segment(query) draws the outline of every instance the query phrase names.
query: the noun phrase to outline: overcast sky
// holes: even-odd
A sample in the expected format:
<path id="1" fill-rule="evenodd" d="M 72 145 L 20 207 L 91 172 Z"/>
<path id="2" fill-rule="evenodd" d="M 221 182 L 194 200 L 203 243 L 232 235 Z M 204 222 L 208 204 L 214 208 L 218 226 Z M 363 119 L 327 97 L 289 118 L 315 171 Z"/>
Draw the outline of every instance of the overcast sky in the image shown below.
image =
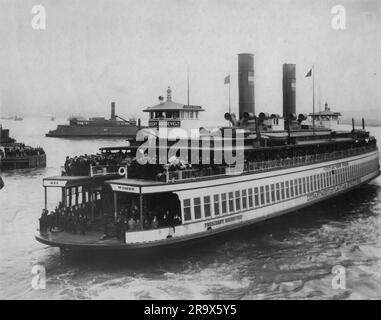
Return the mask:
<path id="1" fill-rule="evenodd" d="M 186 68 L 190 66 L 190 81 L 191 103 L 203 105 L 207 111 L 203 114 L 205 119 L 222 119 L 228 104 L 228 88 L 223 82 L 225 75 L 231 74 L 232 104 L 233 110 L 237 110 L 238 101 L 237 78 L 237 54 L 241 52 L 255 53 L 255 86 L 256 112 L 266 111 L 280 114 L 282 109 L 282 63 L 295 63 L 297 71 L 297 112 L 310 112 L 312 108 L 311 79 L 304 77 L 313 63 L 316 67 L 317 87 L 321 88 L 322 101 L 327 100 L 332 108 L 343 113 L 347 110 L 360 109 L 366 113 L 375 112 L 381 105 L 381 1 L 271 0 L 138 0 L 134 1 L 120 0 L 0 0 L 0 73 L 0 102 L 2 115 L 27 114 L 52 114 L 66 116 L 79 113 L 84 116 L 109 115 L 110 101 L 116 101 L 117 113 L 124 117 L 141 116 L 141 109 L 157 103 L 157 97 L 164 94 L 168 84 L 173 88 L 173 100 L 186 103 Z M 332 15 L 331 8 L 338 3 L 346 8 L 346 30 L 334 30 L 331 26 Z M 31 27 L 32 7 L 41 3 L 46 9 L 46 30 L 35 30 Z M 373 12 L 372 16 L 365 17 L 367 12 Z"/>

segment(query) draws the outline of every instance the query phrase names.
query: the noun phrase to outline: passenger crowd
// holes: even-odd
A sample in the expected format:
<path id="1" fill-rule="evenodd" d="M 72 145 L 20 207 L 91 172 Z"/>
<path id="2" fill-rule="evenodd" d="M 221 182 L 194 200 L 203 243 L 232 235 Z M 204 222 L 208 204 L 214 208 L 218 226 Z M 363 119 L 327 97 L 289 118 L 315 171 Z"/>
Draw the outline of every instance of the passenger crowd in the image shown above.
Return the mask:
<path id="1" fill-rule="evenodd" d="M 90 210 L 90 203 L 83 204 L 79 204 L 71 207 L 64 208 L 63 204 L 60 202 L 58 206 L 56 206 L 55 210 L 49 212 L 49 211 L 43 208 L 40 220 L 40 231 L 44 232 L 49 231 L 65 231 L 70 232 L 75 234 L 79 232 L 84 235 L 85 235 L 88 226 Z"/>
<path id="2" fill-rule="evenodd" d="M 84 154 L 84 155 L 72 157 L 67 156 L 65 161 L 64 168 L 62 175 L 73 176 L 85 176 L 90 175 L 90 166 L 124 166 L 124 162 L 126 162 L 127 152 L 120 151 L 116 153 L 107 152 L 99 154 L 91 155 Z"/>
<path id="3" fill-rule="evenodd" d="M 27 146 L 24 144 L 14 144 L 16 145 L 0 148 L 0 158 L 15 157 L 19 157 L 35 155 L 40 155 L 45 154 L 45 151 L 40 147 L 32 148 L 34 147 Z"/>
<path id="4" fill-rule="evenodd" d="M 115 228 L 116 234 L 118 239 L 122 239 L 125 232 L 133 231 L 148 230 L 167 227 L 174 227 L 181 224 L 181 218 L 179 214 L 175 213 L 168 209 L 167 210 L 162 208 L 154 211 L 144 206 L 143 211 L 143 224 L 141 224 L 140 217 L 139 209 L 136 204 L 132 204 L 129 211 L 128 206 L 123 206 L 119 211 L 115 220 Z"/>
<path id="5" fill-rule="evenodd" d="M 104 215 L 102 223 L 104 235 L 109 237 L 113 232 L 119 240 L 124 240 L 124 236 L 125 232 L 134 231 L 147 230 L 168 227 L 174 227 L 181 224 L 181 218 L 179 214 L 174 214 L 168 209 L 161 209 L 155 213 L 144 206 L 144 216 L 143 226 L 141 223 L 139 210 L 137 205 L 133 204 L 130 209 L 125 205 L 118 212 L 117 217 Z M 93 227 L 90 222 L 90 216 L 91 208 L 90 203 L 80 204 L 65 208 L 61 202 L 54 210 L 50 211 L 43 209 L 39 220 L 41 232 L 53 231 L 57 232 L 64 231 L 75 234 L 80 234 L 85 235 L 87 231 Z M 110 233 L 110 228 L 115 231 Z"/>

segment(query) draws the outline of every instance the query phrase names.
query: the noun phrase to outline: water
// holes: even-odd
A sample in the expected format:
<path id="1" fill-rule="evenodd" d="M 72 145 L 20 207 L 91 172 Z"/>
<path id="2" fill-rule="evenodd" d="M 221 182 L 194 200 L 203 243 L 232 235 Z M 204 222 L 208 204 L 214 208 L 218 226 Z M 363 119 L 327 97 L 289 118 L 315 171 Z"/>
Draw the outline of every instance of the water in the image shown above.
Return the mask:
<path id="1" fill-rule="evenodd" d="M 72 155 L 96 152 L 100 146 L 123 145 L 123 140 L 71 140 L 42 137 L 46 132 L 66 120 L 30 119 L 22 121 L 1 120 L 4 127 L 10 129 L 12 137 L 34 146 L 41 145 L 48 154 L 47 168 L 35 170 L 22 170 L 1 174 L 6 185 L 0 192 L 0 299 L 258 299 L 320 299 L 356 299 L 381 298 L 381 178 L 345 195 L 312 207 L 241 230 L 190 248 L 140 257 L 113 254 L 103 255 L 71 255 L 61 267 L 58 249 L 43 245 L 34 240 L 34 234 L 43 203 L 42 177 L 59 174 L 66 155 Z M 35 291 L 31 285 L 32 276 L 31 269 L 36 264 L 45 265 L 47 281 L 45 290 Z M 346 268 L 346 289 L 336 290 L 332 288 L 332 268 L 338 264 Z M 372 133 L 381 141 L 381 128 L 371 128 Z"/>

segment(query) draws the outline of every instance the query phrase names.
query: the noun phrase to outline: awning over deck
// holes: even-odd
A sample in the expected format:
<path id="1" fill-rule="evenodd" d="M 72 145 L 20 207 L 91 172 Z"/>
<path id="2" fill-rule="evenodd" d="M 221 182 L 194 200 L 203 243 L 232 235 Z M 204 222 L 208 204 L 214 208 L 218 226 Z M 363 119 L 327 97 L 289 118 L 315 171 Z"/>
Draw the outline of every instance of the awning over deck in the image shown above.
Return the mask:
<path id="1" fill-rule="evenodd" d="M 114 179 L 118 176 L 116 175 L 112 175 L 114 176 L 107 175 L 109 176 L 92 176 L 94 177 L 88 176 L 56 176 L 45 178 L 43 180 L 43 186 L 46 187 L 66 187 L 66 188 L 86 185 L 95 184 L 100 184 L 104 182 L 105 180 Z"/>
<path id="2" fill-rule="evenodd" d="M 165 185 L 167 183 L 158 181 L 142 179 L 128 179 L 122 178 L 118 179 L 106 181 L 105 183 L 110 185 L 113 191 L 119 192 L 136 193 L 134 194 L 145 193 L 151 193 L 147 191 L 152 188 L 149 187 L 155 187 Z M 154 192 L 156 193 L 160 192 L 160 188 L 155 188 Z M 166 190 L 161 191 L 166 193 Z"/>

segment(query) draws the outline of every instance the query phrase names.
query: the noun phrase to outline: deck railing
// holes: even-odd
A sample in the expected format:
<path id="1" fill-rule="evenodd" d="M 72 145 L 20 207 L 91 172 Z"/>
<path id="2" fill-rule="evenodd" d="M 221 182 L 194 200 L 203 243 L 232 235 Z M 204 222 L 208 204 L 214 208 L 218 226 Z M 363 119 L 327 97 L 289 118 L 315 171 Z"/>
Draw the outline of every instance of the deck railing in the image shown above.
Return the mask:
<path id="1" fill-rule="evenodd" d="M 281 169 L 310 164 L 343 158 L 360 154 L 367 151 L 376 150 L 376 145 L 372 145 L 345 150 L 328 153 L 301 156 L 290 158 L 276 160 L 260 161 L 245 161 L 243 170 L 238 170 L 231 166 L 221 166 L 216 168 L 204 169 L 191 169 L 171 171 L 166 171 L 166 182 L 170 183 L 171 182 L 194 179 L 198 179 L 204 177 L 215 177 L 227 175 L 232 175 L 244 173 L 248 173 L 268 171 L 277 169 Z"/>

